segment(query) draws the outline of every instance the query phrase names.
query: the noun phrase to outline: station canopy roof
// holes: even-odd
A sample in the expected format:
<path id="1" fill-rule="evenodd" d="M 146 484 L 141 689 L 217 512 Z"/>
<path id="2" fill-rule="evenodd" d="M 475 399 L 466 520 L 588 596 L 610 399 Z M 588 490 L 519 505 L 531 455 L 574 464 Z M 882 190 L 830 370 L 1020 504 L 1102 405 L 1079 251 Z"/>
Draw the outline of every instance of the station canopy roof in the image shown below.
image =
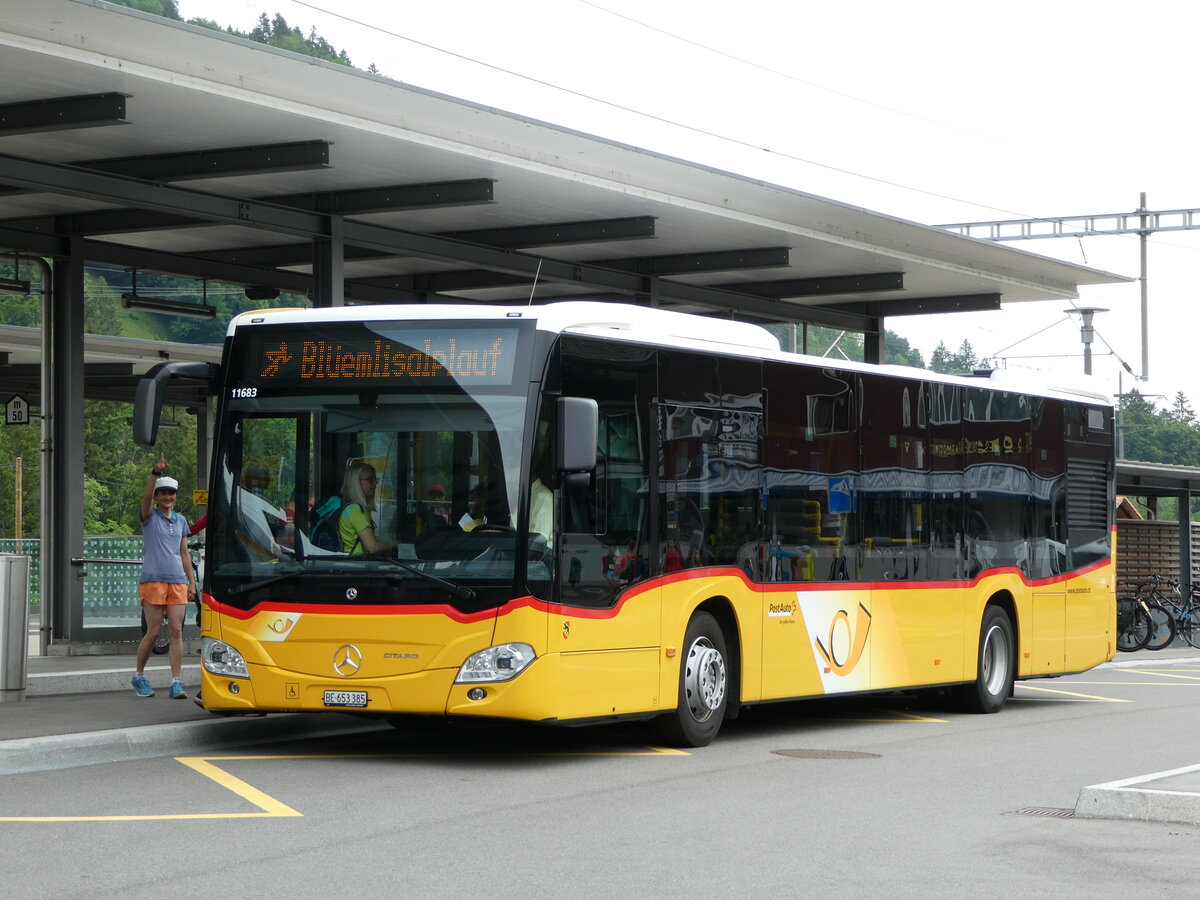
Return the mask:
<path id="1" fill-rule="evenodd" d="M 1080 286 L 1128 280 L 605 140 L 357 71 L 93 0 L 7 0 L 0 8 L 0 251 L 61 258 L 74 251 L 92 263 L 286 291 L 311 292 L 322 243 L 344 240 L 344 295 L 347 302 L 542 302 L 560 298 L 614 299 L 755 321 L 798 321 L 872 333 L 886 316 L 993 309 L 1002 303 L 1075 298 Z M 10 366 L 37 362 L 27 337 L 0 343 Z M 142 372 L 155 354 L 135 343 L 128 358 Z M 89 337 L 88 361 L 109 360 Z"/>

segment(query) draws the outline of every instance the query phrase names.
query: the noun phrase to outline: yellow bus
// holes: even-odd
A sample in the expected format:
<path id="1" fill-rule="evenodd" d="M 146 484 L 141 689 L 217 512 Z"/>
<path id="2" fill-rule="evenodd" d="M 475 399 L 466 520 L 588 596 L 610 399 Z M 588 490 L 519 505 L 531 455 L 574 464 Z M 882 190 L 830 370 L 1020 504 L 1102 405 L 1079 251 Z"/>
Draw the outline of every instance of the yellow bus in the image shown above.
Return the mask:
<path id="1" fill-rule="evenodd" d="M 403 721 L 406 716 L 477 717 L 569 724 L 652 719 L 666 742 L 701 747 L 748 704 L 924 687 L 943 689 L 972 711 L 999 711 L 1017 680 L 1081 672 L 1114 656 L 1113 410 L 1103 397 L 1044 386 L 1020 390 L 996 376 L 969 378 L 785 353 L 771 332 L 754 325 L 628 305 L 569 301 L 536 306 L 414 305 L 254 312 L 231 321 L 221 368 L 169 362 L 139 384 L 134 437 L 152 444 L 165 383 L 172 377 L 209 378 L 218 392 L 202 609 L 203 704 L 213 712 L 354 711 Z"/>

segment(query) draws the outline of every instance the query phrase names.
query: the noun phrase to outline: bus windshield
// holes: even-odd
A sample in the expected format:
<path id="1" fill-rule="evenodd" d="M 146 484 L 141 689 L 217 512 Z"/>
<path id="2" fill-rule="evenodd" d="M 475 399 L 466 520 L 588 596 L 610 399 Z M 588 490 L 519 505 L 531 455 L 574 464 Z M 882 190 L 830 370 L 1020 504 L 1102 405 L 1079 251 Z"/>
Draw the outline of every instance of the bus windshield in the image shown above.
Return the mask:
<path id="1" fill-rule="evenodd" d="M 211 592 L 230 605 L 247 608 L 266 599 L 303 603 L 446 603 L 488 609 L 511 598 L 518 557 L 515 527 L 529 380 L 513 374 L 523 370 L 520 328 L 508 324 L 355 322 L 238 331 L 231 347 L 210 504 L 217 527 L 210 532 L 207 559 Z M 541 563 L 535 536 L 533 566 Z"/>

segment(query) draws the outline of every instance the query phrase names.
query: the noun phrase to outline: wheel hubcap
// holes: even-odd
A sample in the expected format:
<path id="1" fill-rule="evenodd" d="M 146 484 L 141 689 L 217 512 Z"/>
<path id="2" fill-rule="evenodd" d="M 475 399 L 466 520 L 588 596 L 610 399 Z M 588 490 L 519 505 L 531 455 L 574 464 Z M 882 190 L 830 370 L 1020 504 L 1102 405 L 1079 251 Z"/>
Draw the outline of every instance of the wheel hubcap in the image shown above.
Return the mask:
<path id="1" fill-rule="evenodd" d="M 696 721 L 704 721 L 711 717 L 722 705 L 726 689 L 726 672 L 724 658 L 707 637 L 700 637 L 690 646 L 685 663 L 684 683 L 688 707 Z"/>
<path id="2" fill-rule="evenodd" d="M 988 693 L 992 695 L 998 695 L 1006 688 L 1009 662 L 1009 650 L 1007 636 L 999 626 L 994 625 L 989 629 L 985 639 L 981 662 L 982 672 L 982 679 Z"/>

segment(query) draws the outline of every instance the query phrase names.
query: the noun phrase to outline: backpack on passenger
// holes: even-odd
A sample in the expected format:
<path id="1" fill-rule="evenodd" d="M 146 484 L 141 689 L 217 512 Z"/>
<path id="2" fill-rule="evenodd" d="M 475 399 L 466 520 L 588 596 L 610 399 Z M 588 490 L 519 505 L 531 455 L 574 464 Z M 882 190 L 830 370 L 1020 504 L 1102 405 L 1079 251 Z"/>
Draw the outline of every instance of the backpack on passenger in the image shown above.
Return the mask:
<path id="1" fill-rule="evenodd" d="M 312 525 L 310 540 L 313 544 L 323 549 L 335 552 L 343 552 L 343 548 L 340 533 L 340 518 L 342 510 L 349 504 L 342 501 L 337 495 L 329 497 L 312 511 Z"/>

